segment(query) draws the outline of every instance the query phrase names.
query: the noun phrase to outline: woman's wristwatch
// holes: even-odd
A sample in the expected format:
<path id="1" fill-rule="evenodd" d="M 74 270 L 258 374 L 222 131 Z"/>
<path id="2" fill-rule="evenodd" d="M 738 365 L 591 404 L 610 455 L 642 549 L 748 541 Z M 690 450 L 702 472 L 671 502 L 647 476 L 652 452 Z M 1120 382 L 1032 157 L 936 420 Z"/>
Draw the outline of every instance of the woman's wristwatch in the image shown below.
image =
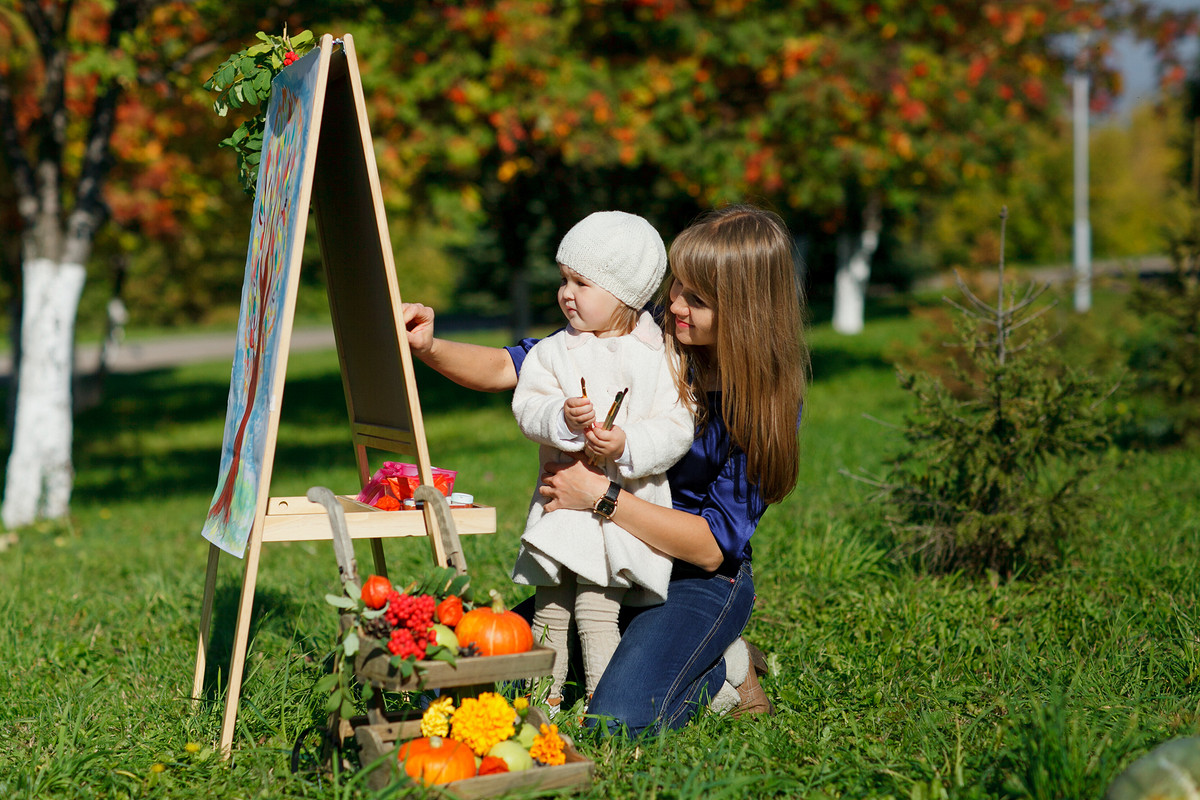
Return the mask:
<path id="1" fill-rule="evenodd" d="M 615 512 L 619 493 L 621 489 L 620 485 L 611 480 L 608 489 L 604 495 L 597 499 L 593 507 L 593 512 L 605 519 L 610 520 Z"/>

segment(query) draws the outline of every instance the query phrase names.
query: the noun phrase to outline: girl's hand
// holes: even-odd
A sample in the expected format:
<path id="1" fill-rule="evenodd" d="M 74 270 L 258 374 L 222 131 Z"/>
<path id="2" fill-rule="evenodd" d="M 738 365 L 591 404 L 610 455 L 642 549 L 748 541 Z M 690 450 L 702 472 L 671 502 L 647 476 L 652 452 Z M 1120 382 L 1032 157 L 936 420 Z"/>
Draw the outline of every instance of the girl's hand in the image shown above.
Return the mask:
<path id="1" fill-rule="evenodd" d="M 599 426 L 593 426 L 585 432 L 586 443 L 584 451 L 594 463 L 604 459 L 615 460 L 623 454 L 625 448 L 626 436 L 622 429 L 617 426 L 607 430 Z"/>
<path id="2" fill-rule="evenodd" d="M 566 424 L 573 433 L 579 433 L 588 429 L 595 421 L 594 408 L 589 398 L 584 397 L 572 397 L 565 400 L 563 413 Z"/>
<path id="3" fill-rule="evenodd" d="M 546 506 L 546 511 L 568 508 L 583 510 L 591 510 L 597 501 L 608 489 L 609 480 L 604 474 L 581 459 L 576 458 L 567 463 L 557 462 L 544 464 L 538 492 L 551 501 Z"/>

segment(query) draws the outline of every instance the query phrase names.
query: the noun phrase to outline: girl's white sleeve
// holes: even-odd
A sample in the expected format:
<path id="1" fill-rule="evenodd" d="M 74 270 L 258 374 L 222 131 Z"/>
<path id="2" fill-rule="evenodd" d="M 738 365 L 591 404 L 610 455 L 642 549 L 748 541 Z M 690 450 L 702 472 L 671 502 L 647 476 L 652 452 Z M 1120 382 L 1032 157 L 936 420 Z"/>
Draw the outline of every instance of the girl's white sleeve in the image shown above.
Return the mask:
<path id="1" fill-rule="evenodd" d="M 690 449 L 695 437 L 694 420 L 686 405 L 681 400 L 665 353 L 642 381 L 649 387 L 653 387 L 653 399 L 650 410 L 638 420 L 629 422 L 625 428 L 627 465 L 619 463 L 618 468 L 623 477 L 639 478 L 662 473 L 675 464 Z"/>
<path id="2" fill-rule="evenodd" d="M 541 341 L 529 351 L 521 368 L 512 403 L 513 413 L 523 434 L 533 441 L 564 451 L 573 452 L 582 450 L 584 445 L 582 437 L 564 438 L 563 409 L 567 396 L 558 377 L 559 370 L 570 370 L 567 358 L 555 336 Z"/>

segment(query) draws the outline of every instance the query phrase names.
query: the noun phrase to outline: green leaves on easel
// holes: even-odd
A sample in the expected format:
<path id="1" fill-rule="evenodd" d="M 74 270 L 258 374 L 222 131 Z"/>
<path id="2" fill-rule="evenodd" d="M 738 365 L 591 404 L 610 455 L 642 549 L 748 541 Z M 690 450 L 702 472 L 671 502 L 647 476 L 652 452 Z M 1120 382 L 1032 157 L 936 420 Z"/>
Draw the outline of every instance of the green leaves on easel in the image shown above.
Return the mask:
<path id="1" fill-rule="evenodd" d="M 237 157 L 239 182 L 250 197 L 255 193 L 265 122 L 265 112 L 270 100 L 272 83 L 275 76 L 297 59 L 315 48 L 315 38 L 311 31 L 304 31 L 290 38 L 285 28 L 283 36 L 274 36 L 260 31 L 256 35 L 259 43 L 235 53 L 225 60 L 202 87 L 217 94 L 212 108 L 223 118 L 231 109 L 256 108 L 255 114 L 240 125 L 231 136 L 221 141 L 220 146 L 233 148 Z"/>

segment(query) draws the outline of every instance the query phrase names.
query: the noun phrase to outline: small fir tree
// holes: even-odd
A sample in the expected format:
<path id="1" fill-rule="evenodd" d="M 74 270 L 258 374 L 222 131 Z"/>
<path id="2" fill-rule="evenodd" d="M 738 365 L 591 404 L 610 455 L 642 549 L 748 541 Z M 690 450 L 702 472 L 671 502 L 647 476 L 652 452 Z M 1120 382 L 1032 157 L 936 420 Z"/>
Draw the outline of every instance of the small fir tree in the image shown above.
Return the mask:
<path id="1" fill-rule="evenodd" d="M 900 453 L 886 463 L 884 479 L 873 480 L 902 553 L 918 556 L 932 570 L 960 569 L 973 574 L 993 570 L 1006 575 L 1047 566 L 1059 558 L 1067 541 L 1083 527 L 1090 497 L 1084 481 L 1095 468 L 1108 436 L 1101 408 L 1106 395 L 1095 378 L 1059 362 L 1041 318 L 1053 305 L 1038 303 L 1047 286 L 1031 283 L 1011 297 L 1005 296 L 1004 259 L 1006 209 L 1001 211 L 999 274 L 995 304 L 984 301 L 959 278 L 963 302 L 945 299 L 956 311 L 957 355 L 949 360 L 952 377 L 920 372 L 899 372 L 900 385 L 915 396 L 916 407 L 902 428 L 905 444 Z"/>
<path id="2" fill-rule="evenodd" d="M 1200 439 L 1200 193 L 1200 165 L 1193 177 L 1193 194 L 1190 199 L 1188 218 L 1166 232 L 1172 268 L 1162 281 L 1137 281 L 1130 293 L 1129 307 L 1142 321 L 1146 335 L 1132 343 L 1129 365 L 1134 378 L 1134 400 L 1141 408 L 1141 439 L 1145 441 L 1193 443 Z M 1200 153 L 1200 130 L 1198 126 L 1195 149 Z"/>

